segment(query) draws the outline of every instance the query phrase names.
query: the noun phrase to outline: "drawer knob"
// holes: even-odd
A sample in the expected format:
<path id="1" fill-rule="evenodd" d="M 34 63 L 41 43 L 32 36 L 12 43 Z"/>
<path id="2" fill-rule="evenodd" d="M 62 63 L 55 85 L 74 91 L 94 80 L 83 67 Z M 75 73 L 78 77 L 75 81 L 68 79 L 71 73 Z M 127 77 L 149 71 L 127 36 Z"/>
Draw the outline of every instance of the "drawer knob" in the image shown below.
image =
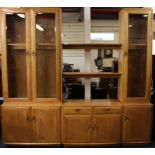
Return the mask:
<path id="1" fill-rule="evenodd" d="M 78 109 L 75 109 L 76 112 L 80 112 L 82 110 Z"/>

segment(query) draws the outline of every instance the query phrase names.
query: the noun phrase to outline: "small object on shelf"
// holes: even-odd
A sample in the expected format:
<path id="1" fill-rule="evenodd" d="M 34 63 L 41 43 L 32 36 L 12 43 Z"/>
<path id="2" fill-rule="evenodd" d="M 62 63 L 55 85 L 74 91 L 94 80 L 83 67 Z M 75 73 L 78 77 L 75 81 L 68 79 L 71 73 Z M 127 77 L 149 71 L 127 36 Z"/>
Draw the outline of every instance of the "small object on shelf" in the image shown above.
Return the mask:
<path id="1" fill-rule="evenodd" d="M 114 59 L 112 62 L 112 72 L 118 72 L 118 60 L 115 56 Z"/>
<path id="2" fill-rule="evenodd" d="M 65 63 L 63 65 L 63 72 L 73 72 L 73 66 L 72 68 L 73 64 L 69 64 Z"/>
<path id="3" fill-rule="evenodd" d="M 96 68 L 100 71 L 102 71 L 102 67 L 103 61 L 101 54 L 102 50 L 100 48 L 98 51 L 98 57 L 93 61 L 95 61 L 95 65 L 99 68 Z"/>
<path id="4" fill-rule="evenodd" d="M 113 54 L 113 50 L 111 49 L 105 49 L 104 52 L 104 58 L 112 58 Z"/>

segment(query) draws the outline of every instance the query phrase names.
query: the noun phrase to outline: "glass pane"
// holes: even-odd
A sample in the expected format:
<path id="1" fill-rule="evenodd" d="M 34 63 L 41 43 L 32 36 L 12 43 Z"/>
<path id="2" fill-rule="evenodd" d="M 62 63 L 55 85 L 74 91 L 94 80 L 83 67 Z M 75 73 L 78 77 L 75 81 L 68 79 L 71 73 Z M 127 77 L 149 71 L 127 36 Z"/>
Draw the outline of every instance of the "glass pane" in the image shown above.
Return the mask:
<path id="1" fill-rule="evenodd" d="M 128 93 L 128 97 L 143 97 L 145 96 L 146 80 L 146 49 L 131 49 L 129 50 L 128 59 Z"/>
<path id="2" fill-rule="evenodd" d="M 128 83 L 127 96 L 130 97 L 143 97 L 145 96 L 146 82 L 146 72 L 147 48 L 147 44 L 146 46 L 147 40 L 147 22 L 148 16 L 145 14 L 130 14 L 129 17 L 129 41 L 128 60 Z"/>
<path id="3" fill-rule="evenodd" d="M 11 13 L 7 13 L 6 16 L 6 31 L 7 51 L 7 62 L 8 82 L 8 97 L 11 98 L 27 98 L 27 80 L 26 61 L 26 37 L 25 14 L 20 13 L 20 14 Z"/>
<path id="4" fill-rule="evenodd" d="M 18 14 L 16 14 L 10 13 L 6 15 L 6 23 L 7 39 L 7 43 L 25 43 L 26 39 L 26 34 L 25 27 L 26 29 L 25 22 L 25 14 L 20 13 Z"/>
<path id="5" fill-rule="evenodd" d="M 16 50 L 8 49 L 7 58 L 8 77 L 8 94 L 10 98 L 26 98 L 27 96 L 27 85 L 26 68 L 26 55 L 25 50 Z"/>
<path id="6" fill-rule="evenodd" d="M 55 44 L 55 14 L 49 13 L 40 13 L 36 15 L 36 38 L 37 44 L 45 43 L 45 45 L 49 45 L 46 43 L 48 43 L 52 44 L 50 45 Z"/>
<path id="7" fill-rule="evenodd" d="M 56 56 L 55 37 L 55 14 L 45 13 L 39 13 L 37 14 L 36 15 L 36 73 L 37 93 L 37 97 L 40 98 L 56 98 Z"/>
<path id="8" fill-rule="evenodd" d="M 56 61 L 55 54 L 55 50 L 51 51 L 52 50 L 37 50 L 37 53 L 36 57 L 37 57 L 36 61 L 37 71 L 36 75 L 37 79 L 37 97 L 42 98 L 55 98 L 56 96 L 56 64 L 55 59 Z"/>
<path id="9" fill-rule="evenodd" d="M 129 17 L 129 26 L 128 24 L 129 28 L 129 44 L 146 44 L 147 38 L 147 25 L 148 15 L 146 14 L 130 14 Z"/>

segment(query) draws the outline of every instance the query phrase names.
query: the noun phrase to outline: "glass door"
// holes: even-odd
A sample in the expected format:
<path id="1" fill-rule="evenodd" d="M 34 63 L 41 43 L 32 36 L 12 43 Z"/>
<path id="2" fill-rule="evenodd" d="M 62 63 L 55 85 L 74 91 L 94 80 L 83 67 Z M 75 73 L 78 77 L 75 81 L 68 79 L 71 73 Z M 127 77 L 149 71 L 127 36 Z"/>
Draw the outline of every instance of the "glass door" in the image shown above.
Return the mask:
<path id="1" fill-rule="evenodd" d="M 60 70 L 60 63 L 57 62 L 62 58 L 60 58 L 58 53 L 60 52 L 59 47 L 60 49 L 60 40 L 59 42 L 60 36 L 60 24 L 58 24 L 57 20 L 57 8 L 56 10 L 52 9 L 47 9 L 46 11 L 41 9 L 33 9 L 32 12 L 32 19 L 31 17 L 32 23 L 32 32 L 34 32 L 32 37 L 34 42 L 33 46 L 32 59 L 33 64 L 34 68 L 33 76 L 34 82 L 34 99 L 39 102 L 39 101 L 43 102 L 44 101 L 56 101 L 57 99 L 61 99 L 59 98 L 60 86 L 60 78 L 59 78 L 61 73 Z"/>
<path id="2" fill-rule="evenodd" d="M 126 85 L 127 83 L 126 92 L 126 96 L 127 100 L 135 100 L 144 101 L 149 100 L 150 93 L 150 89 L 151 69 L 150 71 L 151 65 L 151 45 L 152 39 L 151 41 L 152 31 L 151 27 L 152 23 L 152 18 L 151 14 L 152 14 L 151 10 L 135 9 L 131 10 L 126 14 L 127 20 L 128 18 L 127 27 L 127 54 L 125 58 L 126 60 L 126 64 L 127 64 L 125 68 L 126 76 Z"/>
<path id="3" fill-rule="evenodd" d="M 7 10 L 7 12 L 3 11 L 3 19 L 5 24 L 2 25 L 3 30 L 2 34 L 5 38 L 5 42 L 2 42 L 2 49 L 4 54 L 3 59 L 4 67 L 3 72 L 5 72 L 3 78 L 6 78 L 3 87 L 4 85 L 4 95 L 5 101 L 18 101 L 16 100 L 25 101 L 29 101 L 31 97 L 30 88 L 30 56 L 29 58 L 30 52 L 29 54 L 30 48 L 30 43 L 28 34 L 29 28 L 28 23 L 29 19 L 29 15 L 27 11 L 20 9 L 18 11 L 14 10 Z"/>

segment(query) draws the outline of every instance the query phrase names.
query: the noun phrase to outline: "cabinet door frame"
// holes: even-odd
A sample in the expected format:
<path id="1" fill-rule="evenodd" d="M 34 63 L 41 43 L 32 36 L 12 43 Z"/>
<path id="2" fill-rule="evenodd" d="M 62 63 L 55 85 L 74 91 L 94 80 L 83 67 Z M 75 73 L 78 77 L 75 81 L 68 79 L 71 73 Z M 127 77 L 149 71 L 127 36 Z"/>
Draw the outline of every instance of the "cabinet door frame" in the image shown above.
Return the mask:
<path id="1" fill-rule="evenodd" d="M 2 72 L 3 90 L 3 94 L 5 102 L 11 102 L 22 101 L 27 102 L 32 100 L 32 93 L 31 88 L 32 90 L 31 84 L 31 80 L 30 63 L 30 41 L 31 43 L 30 36 L 30 19 L 29 10 L 27 9 L 21 8 L 15 9 L 11 8 L 4 8 L 0 11 L 1 23 L 1 30 L 2 38 L 1 42 L 2 50 Z M 26 17 L 25 21 L 26 33 L 26 52 L 25 50 L 26 56 L 26 68 L 27 74 L 26 72 L 27 80 L 27 98 L 10 98 L 8 94 L 9 94 L 8 85 L 8 81 L 7 64 L 7 51 L 6 34 L 6 13 L 25 13 Z"/>
<path id="2" fill-rule="evenodd" d="M 62 86 L 61 77 L 62 79 L 61 74 L 61 39 L 60 35 L 61 33 L 61 24 L 60 20 L 61 12 L 60 8 L 48 8 L 44 9 L 40 8 L 32 8 L 31 11 L 31 35 L 32 43 L 33 43 L 31 47 L 32 57 L 31 56 L 32 66 L 32 72 L 33 90 L 33 98 L 34 102 L 49 102 L 60 103 L 62 99 L 61 98 L 61 84 Z M 36 40 L 35 35 L 36 37 L 35 26 L 35 14 L 40 12 L 43 13 L 54 13 L 55 15 L 55 21 L 56 33 L 55 37 L 56 41 L 56 98 L 38 98 L 37 95 L 37 89 L 36 72 L 36 55 L 35 57 L 36 49 Z M 35 54 L 32 54 L 33 53 Z"/>
<path id="3" fill-rule="evenodd" d="M 123 51 L 122 49 L 124 59 L 123 62 L 123 75 L 122 80 L 123 78 L 122 84 L 122 88 L 124 93 L 122 93 L 122 100 L 124 101 L 131 102 L 136 101 L 141 102 L 149 102 L 150 98 L 150 89 L 151 81 L 152 55 L 152 36 L 153 38 L 152 26 L 153 16 L 152 9 L 146 9 L 148 8 L 143 9 L 133 8 L 126 8 L 128 9 L 123 9 L 120 13 L 121 17 L 120 15 L 121 24 L 124 24 L 119 26 L 121 26 L 121 31 L 122 47 Z M 143 97 L 128 97 L 127 94 L 128 73 L 128 26 L 128 15 L 131 14 L 148 14 L 147 31 L 147 46 L 146 53 L 147 57 L 146 64 L 146 81 L 145 83 L 146 87 L 145 96 Z M 124 36 L 125 34 L 125 38 Z"/>

